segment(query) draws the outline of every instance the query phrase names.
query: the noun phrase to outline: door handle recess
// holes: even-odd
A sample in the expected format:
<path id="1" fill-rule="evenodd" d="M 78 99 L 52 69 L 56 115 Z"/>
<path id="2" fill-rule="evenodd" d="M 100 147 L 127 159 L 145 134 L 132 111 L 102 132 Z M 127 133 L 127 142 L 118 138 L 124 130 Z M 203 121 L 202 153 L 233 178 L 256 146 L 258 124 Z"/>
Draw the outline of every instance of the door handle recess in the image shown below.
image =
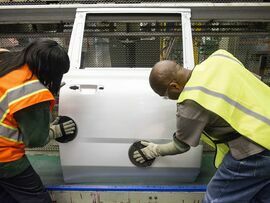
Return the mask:
<path id="1" fill-rule="evenodd" d="M 96 91 L 103 90 L 104 90 L 104 86 L 103 85 L 99 85 L 85 84 L 82 84 L 78 85 L 73 85 L 69 87 L 72 91 L 73 90 L 80 92 L 82 94 L 94 94 L 98 92 Z"/>

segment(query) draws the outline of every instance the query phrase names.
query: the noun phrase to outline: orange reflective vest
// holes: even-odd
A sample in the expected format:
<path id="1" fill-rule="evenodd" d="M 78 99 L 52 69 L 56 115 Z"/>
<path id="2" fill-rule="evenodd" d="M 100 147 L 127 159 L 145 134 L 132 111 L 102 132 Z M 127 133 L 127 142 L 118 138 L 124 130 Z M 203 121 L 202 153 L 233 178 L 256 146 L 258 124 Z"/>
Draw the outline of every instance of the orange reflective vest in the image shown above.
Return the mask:
<path id="1" fill-rule="evenodd" d="M 51 101 L 51 110 L 54 104 L 54 98 L 50 91 L 42 84 L 39 81 L 36 76 L 34 76 L 28 66 L 24 65 L 18 69 L 10 72 L 0 78 L 0 141 L 0 162 L 8 162 L 17 160 L 21 158 L 25 153 L 25 146 L 22 140 L 22 136 L 20 135 L 17 123 L 14 118 L 14 113 L 20 110 L 33 105 L 46 101 Z"/>

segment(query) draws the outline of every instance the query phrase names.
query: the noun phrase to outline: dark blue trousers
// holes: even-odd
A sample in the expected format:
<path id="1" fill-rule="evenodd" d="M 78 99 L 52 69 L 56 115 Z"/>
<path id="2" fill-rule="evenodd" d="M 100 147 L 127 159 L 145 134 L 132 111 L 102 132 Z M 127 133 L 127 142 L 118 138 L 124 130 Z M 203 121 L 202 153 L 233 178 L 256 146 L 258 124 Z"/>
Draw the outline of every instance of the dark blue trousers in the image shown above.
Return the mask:
<path id="1" fill-rule="evenodd" d="M 38 175 L 31 166 L 28 168 L 23 172 L 22 173 L 10 178 L 0 178 L 0 203 L 52 203 L 52 201 L 49 194 L 45 189 L 43 185 L 39 176 Z"/>
<path id="2" fill-rule="evenodd" d="M 266 150 L 258 154 L 253 155 L 241 160 L 236 160 L 232 157 L 230 153 L 226 155 L 222 163 L 209 183 L 207 187 L 207 191 L 204 198 L 204 203 L 270 203 L 270 151 Z"/>

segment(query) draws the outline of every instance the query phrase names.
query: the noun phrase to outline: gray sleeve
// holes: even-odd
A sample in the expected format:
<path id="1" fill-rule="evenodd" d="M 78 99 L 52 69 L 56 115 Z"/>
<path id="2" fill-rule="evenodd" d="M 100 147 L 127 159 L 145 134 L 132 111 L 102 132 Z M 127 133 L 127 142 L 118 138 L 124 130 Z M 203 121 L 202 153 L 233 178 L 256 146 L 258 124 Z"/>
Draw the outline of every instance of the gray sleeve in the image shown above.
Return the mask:
<path id="1" fill-rule="evenodd" d="M 204 129 L 209 121 L 210 116 L 210 112 L 195 102 L 190 100 L 187 100 L 177 105 L 177 111 L 176 115 L 177 121 L 177 130 L 175 134 L 175 138 L 182 142 L 186 143 L 190 146 L 196 147 L 199 143 L 201 134 Z"/>

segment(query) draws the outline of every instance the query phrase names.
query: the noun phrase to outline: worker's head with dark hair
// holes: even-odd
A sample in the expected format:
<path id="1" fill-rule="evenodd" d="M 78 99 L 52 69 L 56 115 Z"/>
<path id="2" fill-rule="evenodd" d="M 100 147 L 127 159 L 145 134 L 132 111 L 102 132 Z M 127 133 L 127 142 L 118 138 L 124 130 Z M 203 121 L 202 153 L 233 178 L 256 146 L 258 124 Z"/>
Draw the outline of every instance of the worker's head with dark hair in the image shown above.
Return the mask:
<path id="1" fill-rule="evenodd" d="M 40 40 L 32 43 L 24 49 L 25 55 L 24 53 L 25 62 L 29 67 L 32 72 L 37 76 L 41 83 L 48 87 L 48 89 L 54 93 L 57 93 L 60 87 L 62 77 L 64 73 L 68 72 L 70 64 L 68 55 L 64 48 L 59 45 L 56 41 L 50 40 Z"/>
<path id="2" fill-rule="evenodd" d="M 20 67 L 25 64 L 27 64 L 34 75 L 36 75 L 39 80 L 43 84 L 53 93 L 57 93 L 59 90 L 63 74 L 68 72 L 70 64 L 68 55 L 64 48 L 59 45 L 56 41 L 47 39 L 45 40 L 38 40 L 31 43 L 24 49 L 20 52 L 4 52 L 0 53 L 0 77 L 11 71 Z"/>
<path id="3" fill-rule="evenodd" d="M 155 64 L 151 71 L 149 78 L 149 82 L 152 89 L 159 95 L 163 97 L 167 97 L 170 99 L 177 100 L 184 87 L 190 76 L 191 72 L 190 70 L 184 68 L 175 62 L 173 61 L 168 60 L 164 60 L 159 62 Z"/>

